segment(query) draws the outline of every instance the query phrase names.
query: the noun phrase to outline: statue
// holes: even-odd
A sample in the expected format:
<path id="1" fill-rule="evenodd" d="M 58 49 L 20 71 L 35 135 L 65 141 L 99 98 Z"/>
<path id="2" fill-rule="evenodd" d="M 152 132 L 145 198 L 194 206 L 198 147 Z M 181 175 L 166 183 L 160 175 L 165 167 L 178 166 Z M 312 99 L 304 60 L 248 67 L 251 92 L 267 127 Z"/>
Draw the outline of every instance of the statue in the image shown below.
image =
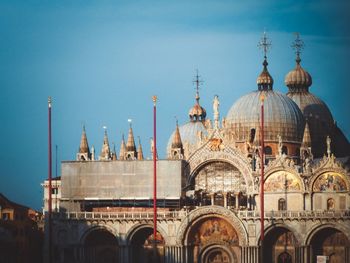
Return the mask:
<path id="1" fill-rule="evenodd" d="M 329 158 L 331 154 L 331 139 L 328 135 L 326 139 L 327 149 L 327 154 Z"/>
<path id="2" fill-rule="evenodd" d="M 220 104 L 219 102 L 218 95 L 215 95 L 214 97 L 213 104 L 214 120 L 214 127 L 217 128 L 218 128 L 219 124 L 219 104 Z"/>
<path id="3" fill-rule="evenodd" d="M 282 154 L 282 139 L 280 135 L 277 135 L 278 141 L 278 153 L 280 157 Z"/>

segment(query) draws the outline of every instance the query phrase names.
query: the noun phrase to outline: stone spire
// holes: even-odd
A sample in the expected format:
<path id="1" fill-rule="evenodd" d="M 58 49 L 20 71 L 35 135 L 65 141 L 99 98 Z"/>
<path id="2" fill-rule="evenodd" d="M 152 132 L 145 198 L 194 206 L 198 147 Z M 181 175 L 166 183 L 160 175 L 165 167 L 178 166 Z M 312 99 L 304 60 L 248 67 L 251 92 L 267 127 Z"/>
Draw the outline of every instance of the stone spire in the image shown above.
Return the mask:
<path id="1" fill-rule="evenodd" d="M 90 150 L 88 144 L 87 136 L 86 135 L 85 126 L 83 126 L 83 129 L 80 144 L 79 151 L 77 154 L 77 160 L 79 161 L 83 161 L 90 160 L 91 156 Z"/>
<path id="2" fill-rule="evenodd" d="M 306 120 L 304 131 L 302 143 L 301 147 L 302 146 L 303 147 L 311 147 L 311 139 L 309 127 L 308 123 Z"/>
<path id="3" fill-rule="evenodd" d="M 108 139 L 107 130 L 105 126 L 104 128 L 105 130 L 104 135 L 104 139 L 101 152 L 100 156 L 100 160 L 110 160 L 111 158 L 111 153 Z"/>
<path id="4" fill-rule="evenodd" d="M 304 131 L 303 138 L 300 149 L 300 157 L 304 164 L 303 166 L 308 166 L 308 162 L 313 159 L 311 144 L 311 139 L 308 121 L 306 120 Z M 305 168 L 304 171 L 306 171 Z"/>
<path id="5" fill-rule="evenodd" d="M 132 126 L 130 120 L 130 124 L 128 136 L 126 147 L 126 159 L 128 160 L 132 160 L 136 159 L 137 155 L 135 142 L 133 132 Z"/>
<path id="6" fill-rule="evenodd" d="M 137 160 L 142 160 L 144 159 L 143 154 L 143 152 L 141 142 L 140 137 L 138 137 L 138 141 L 139 145 L 138 143 L 137 156 Z"/>
<path id="7" fill-rule="evenodd" d="M 171 159 L 183 159 L 184 149 L 183 151 L 183 146 L 182 142 L 179 128 L 177 119 L 176 122 L 176 128 L 173 139 L 171 147 Z"/>
<path id="8" fill-rule="evenodd" d="M 122 136 L 122 139 L 120 147 L 120 151 L 119 156 L 120 160 L 125 160 L 126 150 L 126 146 L 124 138 L 124 133 Z"/>
<path id="9" fill-rule="evenodd" d="M 111 154 L 111 159 L 115 161 L 116 159 L 117 161 L 117 157 L 116 150 L 114 142 L 112 143 L 113 145 L 113 150 Z"/>

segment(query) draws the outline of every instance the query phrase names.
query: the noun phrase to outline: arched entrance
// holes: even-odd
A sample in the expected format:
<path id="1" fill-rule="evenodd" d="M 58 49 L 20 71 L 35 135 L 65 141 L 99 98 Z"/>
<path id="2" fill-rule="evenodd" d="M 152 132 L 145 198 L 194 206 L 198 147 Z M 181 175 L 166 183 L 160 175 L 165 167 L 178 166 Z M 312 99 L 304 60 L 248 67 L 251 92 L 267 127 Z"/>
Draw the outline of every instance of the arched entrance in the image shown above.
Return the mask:
<path id="1" fill-rule="evenodd" d="M 188 237 L 188 244 L 191 249 L 190 254 L 191 262 L 198 263 L 236 263 L 236 256 L 239 252 L 239 241 L 237 233 L 231 224 L 224 219 L 219 217 L 214 216 L 212 217 L 208 217 L 201 219 L 195 223 L 193 227 L 191 227 Z"/>
<path id="2" fill-rule="evenodd" d="M 312 262 L 316 262 L 317 256 L 320 255 L 328 256 L 330 260 L 326 263 L 338 263 L 349 262 L 350 258 L 349 251 L 350 253 L 350 243 L 348 239 L 345 234 L 340 231 L 330 227 L 319 230 L 311 239 L 312 257 Z"/>
<path id="3" fill-rule="evenodd" d="M 139 229 L 132 235 L 130 243 L 131 245 L 131 262 L 136 263 L 164 263 L 164 248 L 165 242 L 163 237 L 158 231 L 156 238 L 156 247 L 154 244 L 153 228 L 147 226 Z"/>
<path id="4" fill-rule="evenodd" d="M 229 263 L 234 262 L 234 261 L 231 254 L 223 248 L 219 246 L 211 249 L 209 249 L 205 252 L 203 254 L 201 261 L 203 263 Z"/>
<path id="5" fill-rule="evenodd" d="M 277 263 L 291 263 L 295 262 L 295 248 L 297 244 L 296 239 L 293 233 L 289 230 L 283 227 L 276 227 L 268 232 L 265 237 L 263 245 L 264 262 Z"/>
<path id="6" fill-rule="evenodd" d="M 109 263 L 115 263 L 119 262 L 118 251 L 118 243 L 116 237 L 106 229 L 96 229 L 87 234 L 84 244 L 85 258 L 85 263 L 96 263 L 100 262 Z"/>

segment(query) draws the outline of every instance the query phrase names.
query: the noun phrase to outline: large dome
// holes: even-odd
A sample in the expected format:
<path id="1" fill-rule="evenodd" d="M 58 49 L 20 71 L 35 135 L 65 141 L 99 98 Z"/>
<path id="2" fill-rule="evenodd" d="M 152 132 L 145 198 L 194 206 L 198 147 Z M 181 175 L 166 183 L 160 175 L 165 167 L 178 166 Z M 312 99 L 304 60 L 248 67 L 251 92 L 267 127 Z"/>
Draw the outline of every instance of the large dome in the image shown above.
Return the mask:
<path id="1" fill-rule="evenodd" d="M 260 115 L 261 107 L 260 96 L 262 92 L 265 94 L 264 107 L 264 135 L 265 141 L 278 141 L 278 136 L 279 134 L 284 142 L 293 142 L 300 143 L 302 140 L 303 131 L 305 123 L 303 115 L 298 106 L 298 105 L 285 95 L 281 93 L 270 90 L 265 90 L 267 91 L 254 91 L 240 98 L 230 109 L 226 118 L 227 123 L 232 130 L 233 135 L 238 142 L 242 142 L 249 141 L 250 139 L 252 129 L 259 132 L 260 122 Z"/>

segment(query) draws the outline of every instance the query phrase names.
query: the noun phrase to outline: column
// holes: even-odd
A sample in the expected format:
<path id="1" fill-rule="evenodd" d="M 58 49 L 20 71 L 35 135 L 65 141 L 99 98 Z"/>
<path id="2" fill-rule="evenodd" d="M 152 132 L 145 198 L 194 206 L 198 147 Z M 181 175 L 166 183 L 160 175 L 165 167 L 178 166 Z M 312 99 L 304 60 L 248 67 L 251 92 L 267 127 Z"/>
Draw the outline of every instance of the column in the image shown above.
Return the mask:
<path id="1" fill-rule="evenodd" d="M 211 205 L 214 205 L 214 193 L 212 193 L 211 195 L 210 193 L 211 201 Z"/>
<path id="2" fill-rule="evenodd" d="M 224 202 L 224 206 L 226 209 L 227 205 L 227 193 L 223 193 Z"/>
<path id="3" fill-rule="evenodd" d="M 239 193 L 235 193 L 235 201 L 236 205 L 235 205 L 237 210 L 239 210 Z"/>

